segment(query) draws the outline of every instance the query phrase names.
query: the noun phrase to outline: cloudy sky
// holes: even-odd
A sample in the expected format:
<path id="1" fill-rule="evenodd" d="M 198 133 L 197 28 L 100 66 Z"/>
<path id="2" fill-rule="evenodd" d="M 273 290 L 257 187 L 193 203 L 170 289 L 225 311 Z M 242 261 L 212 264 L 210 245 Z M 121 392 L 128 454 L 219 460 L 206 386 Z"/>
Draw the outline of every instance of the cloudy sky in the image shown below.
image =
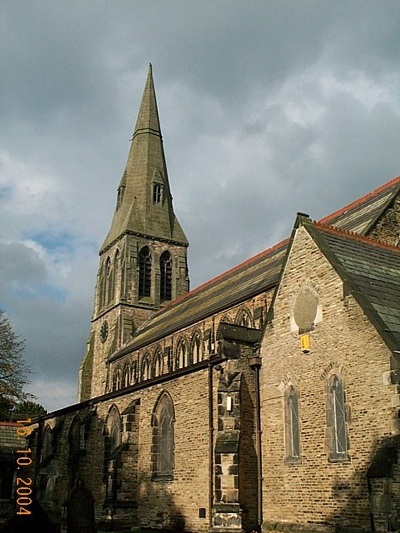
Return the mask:
<path id="1" fill-rule="evenodd" d="M 26 339 L 26 360 L 34 372 L 30 389 L 47 409 L 52 410 L 76 402 L 77 374 L 89 332 L 99 247 L 107 233 L 115 204 L 116 190 L 123 171 L 147 73 L 148 62 L 152 63 L 175 210 L 191 244 L 189 259 L 192 288 L 289 235 L 297 211 L 307 212 L 317 220 L 400 174 L 400 2 L 345 1 L 143 0 L 0 0 L 0 302 L 19 336 Z"/>

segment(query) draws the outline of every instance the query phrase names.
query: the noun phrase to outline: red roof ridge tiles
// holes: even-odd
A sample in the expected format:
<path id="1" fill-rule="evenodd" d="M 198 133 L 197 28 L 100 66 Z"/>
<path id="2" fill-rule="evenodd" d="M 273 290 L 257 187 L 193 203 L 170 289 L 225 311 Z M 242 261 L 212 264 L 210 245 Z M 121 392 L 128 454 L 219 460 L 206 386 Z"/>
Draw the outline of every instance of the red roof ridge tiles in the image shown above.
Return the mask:
<path id="1" fill-rule="evenodd" d="M 322 223 L 326 223 L 363 203 L 369 199 L 373 197 L 394 185 L 398 183 L 400 186 L 400 176 L 397 176 L 388 182 L 379 187 L 373 191 L 368 193 L 334 212 L 319 220 Z"/>
<path id="2" fill-rule="evenodd" d="M 343 236 L 352 238 L 355 240 L 379 247 L 379 248 L 388 249 L 392 251 L 400 252 L 400 247 L 395 245 L 390 244 L 383 241 L 378 240 L 374 238 L 368 237 L 355 232 L 336 227 L 323 223 L 320 221 L 312 221 L 311 223 L 315 226 L 320 228 L 329 233 Z"/>
<path id="3" fill-rule="evenodd" d="M 215 277 L 205 282 L 194 289 L 180 296 L 163 307 L 159 312 L 162 312 L 180 302 L 185 299 L 190 297 L 199 292 L 200 292 L 209 286 L 237 271 L 250 264 L 272 253 L 276 250 L 285 245 L 289 242 L 290 238 L 287 238 L 274 245 L 267 249 L 262 251 L 255 255 L 249 258 L 228 270 L 223 272 Z"/>
<path id="4" fill-rule="evenodd" d="M 162 307 L 156 312 L 154 316 L 159 314 L 210 286 L 233 273 L 250 264 L 266 256 L 289 242 L 290 236 L 269 248 L 260 252 L 228 270 L 205 282 L 194 289 L 180 296 Z M 317 222 L 312 222 L 316 225 L 319 225 L 325 229 L 333 226 L 326 226 L 331 220 L 347 211 L 356 207 L 385 190 L 396 184 L 400 184 L 400 176 L 398 176 L 369 193 L 321 219 Z M 339 229 L 338 233 L 351 235 L 364 241 L 373 244 L 386 248 L 399 250 L 398 247 L 391 245 L 365 237 L 361 237 L 359 234 Z"/>

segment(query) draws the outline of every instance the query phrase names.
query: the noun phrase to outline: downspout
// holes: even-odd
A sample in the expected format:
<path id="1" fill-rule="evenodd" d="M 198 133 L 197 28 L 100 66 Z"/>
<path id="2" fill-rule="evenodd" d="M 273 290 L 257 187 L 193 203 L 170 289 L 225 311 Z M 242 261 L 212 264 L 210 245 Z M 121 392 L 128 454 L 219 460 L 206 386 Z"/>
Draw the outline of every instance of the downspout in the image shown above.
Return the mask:
<path id="1" fill-rule="evenodd" d="M 213 490 L 214 488 L 214 437 L 213 408 L 213 367 L 209 361 L 208 368 L 208 394 L 209 416 L 209 529 L 211 530 L 213 524 L 212 521 L 212 514 L 214 498 Z"/>
<path id="2" fill-rule="evenodd" d="M 260 380 L 259 373 L 261 365 L 261 358 L 259 353 L 260 349 L 260 345 L 255 343 L 254 347 L 253 358 L 252 356 L 249 362 L 250 366 L 255 372 L 255 399 L 256 415 L 255 419 L 256 431 L 256 445 L 257 467 L 257 522 L 260 529 L 263 521 L 262 496 L 262 484 L 263 480 L 262 473 L 262 460 L 261 437 L 262 433 L 261 426 L 260 387 Z"/>

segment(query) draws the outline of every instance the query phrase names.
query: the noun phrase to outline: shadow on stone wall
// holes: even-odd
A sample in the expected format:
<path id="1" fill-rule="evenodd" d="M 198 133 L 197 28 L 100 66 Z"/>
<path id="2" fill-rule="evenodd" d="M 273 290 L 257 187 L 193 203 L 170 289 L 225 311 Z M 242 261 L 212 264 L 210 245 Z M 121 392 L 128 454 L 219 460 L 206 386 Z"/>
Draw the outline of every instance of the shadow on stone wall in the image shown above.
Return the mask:
<path id="1" fill-rule="evenodd" d="M 373 531 L 379 533 L 399 531 L 400 521 L 400 468 L 398 464 L 398 451 L 400 447 L 400 436 L 387 436 L 383 439 L 377 440 L 372 450 L 368 461 L 363 469 L 350 478 L 342 478 L 339 472 L 334 476 L 332 482 L 332 496 L 337 502 L 344 501 L 339 511 L 327 517 L 327 523 L 332 525 L 334 531 L 338 533 Z M 351 457 L 351 448 L 349 452 Z"/>

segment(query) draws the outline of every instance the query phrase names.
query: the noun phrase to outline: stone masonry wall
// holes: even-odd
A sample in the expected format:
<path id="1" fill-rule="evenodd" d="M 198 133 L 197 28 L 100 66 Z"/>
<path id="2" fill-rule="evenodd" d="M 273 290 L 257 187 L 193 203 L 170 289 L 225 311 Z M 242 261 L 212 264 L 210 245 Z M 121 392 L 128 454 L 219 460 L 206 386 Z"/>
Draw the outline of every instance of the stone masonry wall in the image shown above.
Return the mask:
<path id="1" fill-rule="evenodd" d="M 352 526 L 367 530 L 371 527 L 366 474 L 372 455 L 384 436 L 390 434 L 392 417 L 396 415 L 391 405 L 391 397 L 395 387 L 383 384 L 383 374 L 389 370 L 390 358 L 389 351 L 352 296 L 344 296 L 343 283 L 304 228 L 297 231 L 275 304 L 273 320 L 267 327 L 261 350 L 263 361 L 261 376 L 264 493 L 263 497 L 265 530 L 271 529 L 275 523 L 301 525 L 305 530 L 314 531 L 325 527 Z M 334 463 L 328 461 L 326 409 L 326 381 L 333 372 L 342 376 L 345 387 L 349 449 L 349 461 Z M 300 348 L 300 335 L 291 327 L 295 297 L 305 283 L 314 288 L 321 306 L 318 321 L 310 333 L 311 343 L 309 354 L 304 354 Z M 301 461 L 285 465 L 284 389 L 294 382 L 300 393 L 299 405 L 301 438 Z"/>

